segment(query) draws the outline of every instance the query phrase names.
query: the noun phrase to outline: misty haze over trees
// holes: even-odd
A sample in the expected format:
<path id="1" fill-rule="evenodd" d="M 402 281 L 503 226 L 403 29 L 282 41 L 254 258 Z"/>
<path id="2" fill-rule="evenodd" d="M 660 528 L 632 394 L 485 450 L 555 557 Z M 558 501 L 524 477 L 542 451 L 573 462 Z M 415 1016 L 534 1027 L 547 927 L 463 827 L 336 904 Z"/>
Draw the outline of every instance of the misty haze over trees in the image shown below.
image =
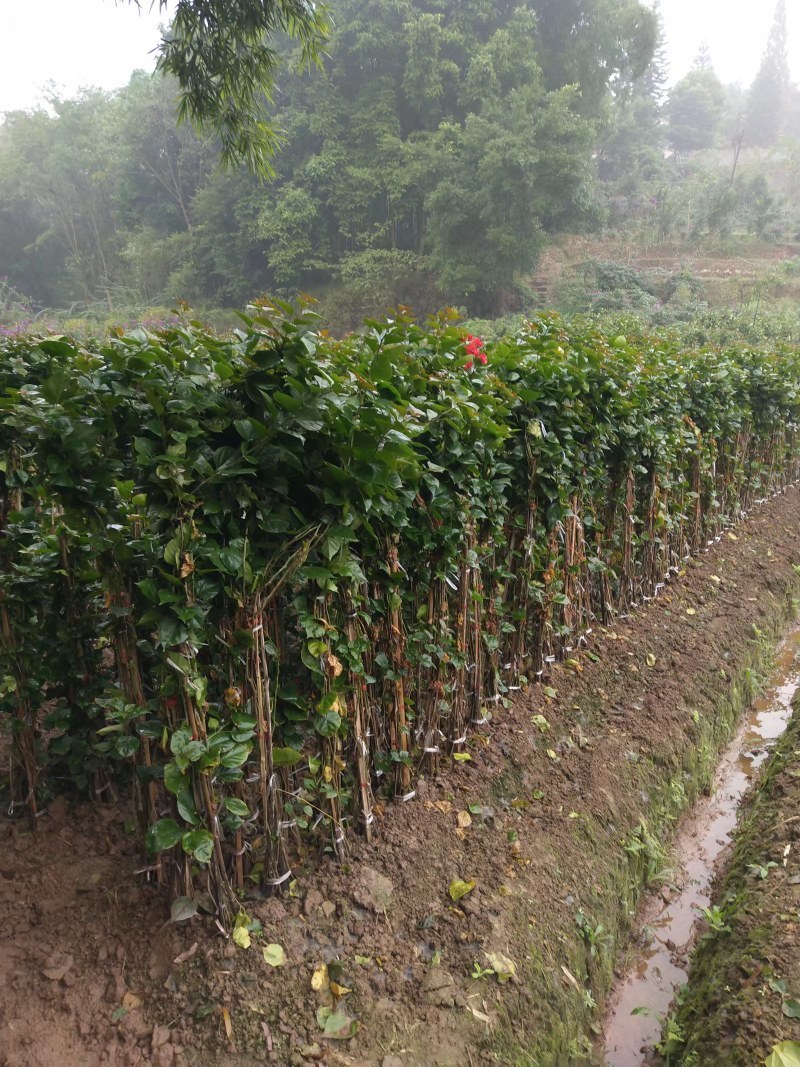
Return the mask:
<path id="1" fill-rule="evenodd" d="M 486 318 L 530 305 L 529 281 L 546 246 L 556 234 L 627 232 L 648 241 L 722 239 L 734 232 L 774 240 L 796 239 L 800 226 L 795 204 L 800 185 L 800 96 L 788 68 L 785 0 L 779 0 L 760 70 L 748 92 L 721 84 L 704 50 L 692 70 L 669 91 L 659 12 L 632 0 L 402 0 L 337 0 L 333 33 L 320 69 L 308 65 L 308 38 L 281 38 L 279 85 L 267 114 L 282 143 L 267 182 L 256 173 L 265 161 L 244 139 L 237 156 L 252 164 L 220 169 L 220 152 L 233 159 L 237 150 L 218 123 L 206 137 L 175 120 L 179 90 L 174 77 L 136 73 L 127 87 L 115 93 L 87 90 L 75 99 L 52 99 L 49 111 L 10 113 L 0 129 L 0 272 L 7 294 L 40 307 L 170 305 L 179 298 L 204 307 L 240 306 L 259 291 L 321 295 L 340 326 L 400 302 L 426 311 L 448 302 Z"/>

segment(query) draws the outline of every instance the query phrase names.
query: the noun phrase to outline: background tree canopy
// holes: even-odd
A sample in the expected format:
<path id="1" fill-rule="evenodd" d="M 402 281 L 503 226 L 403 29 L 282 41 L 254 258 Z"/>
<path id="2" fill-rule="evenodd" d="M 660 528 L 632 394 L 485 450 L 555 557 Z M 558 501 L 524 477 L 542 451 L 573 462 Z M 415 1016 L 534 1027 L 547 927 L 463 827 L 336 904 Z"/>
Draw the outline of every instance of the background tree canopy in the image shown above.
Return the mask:
<path id="1" fill-rule="evenodd" d="M 86 91 L 73 100 L 52 99 L 48 111 L 11 113 L 0 127 L 0 279 L 35 306 L 125 308 L 188 301 L 198 307 L 240 306 L 255 294 L 307 291 L 326 299 L 326 317 L 345 328 L 388 307 L 406 303 L 426 311 L 450 302 L 486 318 L 531 304 L 526 283 L 553 234 L 643 228 L 649 240 L 723 238 L 740 225 L 760 237 L 776 232 L 784 215 L 771 172 L 731 171 L 730 140 L 739 129 L 746 144 L 771 146 L 800 133 L 800 95 L 788 78 L 785 7 L 780 2 L 759 74 L 749 94 L 722 86 L 705 52 L 669 93 L 658 8 L 625 0 L 339 0 L 321 65 L 308 67 L 324 29 L 324 9 L 293 0 L 267 5 L 261 0 L 240 0 L 223 6 L 218 0 L 184 0 L 164 41 L 161 75 L 136 74 L 119 93 Z M 269 181 L 261 173 L 280 136 Z M 220 155 L 241 163 L 220 169 Z M 261 91 L 276 79 L 272 101 Z M 180 111 L 195 121 L 177 122 Z"/>
<path id="2" fill-rule="evenodd" d="M 386 304 L 430 293 L 487 315 L 510 299 L 516 276 L 534 267 L 547 234 L 563 227 L 578 229 L 598 219 L 591 156 L 612 98 L 646 70 L 654 48 L 657 22 L 651 10 L 634 0 L 499 0 L 339 0 L 322 71 L 307 69 L 324 16 L 300 0 L 266 6 L 258 0 L 221 4 L 215 0 L 185 0 L 165 41 L 160 65 L 175 78 L 135 76 L 128 88 L 112 95 L 88 92 L 75 101 L 53 101 L 54 114 L 12 114 L 0 130 L 0 268 L 18 288 L 40 302 L 60 305 L 133 291 L 153 300 L 178 298 L 238 304 L 260 289 L 324 289 L 332 280 L 346 278 L 356 315 L 362 288 Z M 265 100 L 256 89 L 281 69 L 269 121 L 283 141 L 271 183 L 259 181 Z M 242 158 L 252 164 L 221 175 L 215 163 L 220 146 L 227 159 Z M 199 121 L 206 136 L 171 119 L 176 107 Z"/>

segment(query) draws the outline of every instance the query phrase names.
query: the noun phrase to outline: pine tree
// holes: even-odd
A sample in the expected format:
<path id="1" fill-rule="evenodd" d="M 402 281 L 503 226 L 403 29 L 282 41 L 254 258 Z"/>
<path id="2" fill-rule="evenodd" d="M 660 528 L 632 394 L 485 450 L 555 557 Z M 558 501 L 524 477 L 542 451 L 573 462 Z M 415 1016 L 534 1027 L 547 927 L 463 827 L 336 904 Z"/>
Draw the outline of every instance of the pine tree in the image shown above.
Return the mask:
<path id="1" fill-rule="evenodd" d="M 652 7 L 656 20 L 656 39 L 652 58 L 641 82 L 641 90 L 659 106 L 663 104 L 665 97 L 669 71 L 669 64 L 665 28 L 660 2 L 656 0 Z"/>
<path id="2" fill-rule="evenodd" d="M 791 87 L 791 79 L 788 59 L 786 5 L 785 0 L 778 0 L 773 23 L 760 67 L 749 93 L 746 116 L 745 133 L 745 143 L 761 147 L 770 147 L 777 141 L 784 128 Z"/>
<path id="3" fill-rule="evenodd" d="M 713 71 L 713 63 L 707 42 L 703 42 L 700 47 L 696 58 L 693 65 L 695 69 L 705 71 Z"/>

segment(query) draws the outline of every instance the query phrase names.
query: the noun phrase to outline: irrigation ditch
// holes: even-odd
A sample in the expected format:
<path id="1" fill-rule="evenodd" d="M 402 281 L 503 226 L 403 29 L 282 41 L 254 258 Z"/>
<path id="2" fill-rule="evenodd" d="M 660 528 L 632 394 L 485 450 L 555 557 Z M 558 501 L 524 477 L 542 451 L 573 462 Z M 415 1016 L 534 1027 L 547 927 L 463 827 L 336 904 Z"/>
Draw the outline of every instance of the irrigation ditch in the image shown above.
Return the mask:
<path id="1" fill-rule="evenodd" d="M 688 986 L 681 996 L 669 1027 L 669 1060 L 684 1067 L 759 1064 L 780 1067 L 797 1063 L 800 1050 L 800 1008 L 798 978 L 800 971 L 800 874 L 798 870 L 798 816 L 800 812 L 800 706 L 795 696 L 794 713 L 758 783 L 746 802 L 732 858 L 713 895 L 716 922 L 695 952 Z"/>
<path id="2" fill-rule="evenodd" d="M 19 821 L 2 825 L 5 861 L 0 870 L 0 1060 L 7 1067 L 52 1067 L 63 1064 L 249 1065 L 258 1063 L 382 1065 L 386 1067 L 491 1063 L 553 1067 L 596 1062 L 605 1002 L 647 883 L 663 886 L 671 839 L 680 814 L 710 789 L 719 757 L 768 672 L 777 642 L 791 624 L 800 590 L 800 492 L 792 488 L 756 510 L 697 559 L 653 601 L 608 628 L 598 627 L 574 664 L 551 664 L 542 682 L 519 694 L 510 709 L 471 734 L 472 760 L 455 764 L 436 779 L 420 778 L 416 801 L 377 811 L 375 840 L 355 844 L 347 863 L 320 868 L 309 858 L 282 899 L 250 892 L 243 901 L 258 933 L 248 949 L 222 938 L 210 917 L 169 924 L 163 895 L 131 875 L 142 866 L 137 845 L 117 807 L 75 806 L 57 797 L 31 834 Z M 345 1039 L 326 1040 L 320 1023 L 343 1002 L 355 1024 Z M 279 944 L 286 959 L 278 969 L 268 962 L 262 949 Z M 456 902 L 450 889 L 456 882 L 475 886 Z"/>
<path id="3" fill-rule="evenodd" d="M 733 1005 L 732 987 L 751 991 L 743 999 L 759 1019 L 765 1014 L 754 998 L 757 993 L 783 993 L 776 1006 L 791 1005 L 781 1024 L 762 1034 L 762 1048 L 738 1063 L 763 1063 L 779 1037 L 789 1039 L 789 1020 L 800 1016 L 788 994 L 790 981 L 778 976 L 770 958 L 786 936 L 782 929 L 773 940 L 760 931 L 760 952 L 745 944 L 731 928 L 728 913 L 741 894 L 772 877 L 767 896 L 774 896 L 777 881 L 788 879 L 788 886 L 800 884 L 788 869 L 791 851 L 774 827 L 755 845 L 752 826 L 740 818 L 744 796 L 752 789 L 749 806 L 760 809 L 762 796 L 772 786 L 776 763 L 784 763 L 797 742 L 797 723 L 788 732 L 800 685 L 800 628 L 795 624 L 780 644 L 764 688 L 746 712 L 717 767 L 711 788 L 682 818 L 670 848 L 660 887 L 645 898 L 638 912 L 632 955 L 610 996 L 606 1027 L 597 1047 L 598 1060 L 608 1067 L 636 1067 L 641 1064 L 686 1063 L 734 1063 L 729 1047 L 700 1039 L 695 1031 L 707 1030 L 705 1016 L 710 1007 L 709 978 L 726 1006 Z M 738 826 L 741 840 L 749 839 L 748 863 L 738 863 L 739 884 L 734 885 L 732 876 L 723 879 Z M 751 960 L 737 981 L 718 967 L 719 939 L 726 936 L 733 972 Z M 729 1039 L 735 1038 L 748 1011 L 726 1012 Z M 796 905 L 800 896 L 790 890 L 796 914 L 784 916 L 784 925 L 797 923 Z M 786 820 L 789 842 L 796 836 L 789 827 L 795 819 Z M 697 1044 L 705 1044 L 700 1060 Z M 714 964 L 700 963 L 714 956 Z"/>

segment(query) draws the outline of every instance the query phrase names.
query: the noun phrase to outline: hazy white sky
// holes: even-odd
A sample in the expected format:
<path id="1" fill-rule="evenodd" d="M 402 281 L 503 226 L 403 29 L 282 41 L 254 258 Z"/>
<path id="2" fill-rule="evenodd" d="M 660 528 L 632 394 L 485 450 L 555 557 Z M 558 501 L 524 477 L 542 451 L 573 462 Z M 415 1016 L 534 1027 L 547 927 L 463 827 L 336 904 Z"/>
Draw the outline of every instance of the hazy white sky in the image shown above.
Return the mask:
<path id="1" fill-rule="evenodd" d="M 151 52 L 158 40 L 159 13 L 148 13 L 149 0 L 142 0 L 143 13 L 123 0 L 0 0 L 0 40 L 3 56 L 0 66 L 0 111 L 34 107 L 49 82 L 68 94 L 88 85 L 111 89 L 124 84 L 133 68 L 153 66 Z M 679 79 L 689 68 L 703 41 L 708 43 L 717 72 L 724 81 L 748 85 L 756 71 L 765 44 L 774 9 L 773 0 L 662 0 L 671 61 L 671 82 Z M 792 68 L 795 80 L 800 82 L 800 2 L 794 0 L 788 5 Z"/>

